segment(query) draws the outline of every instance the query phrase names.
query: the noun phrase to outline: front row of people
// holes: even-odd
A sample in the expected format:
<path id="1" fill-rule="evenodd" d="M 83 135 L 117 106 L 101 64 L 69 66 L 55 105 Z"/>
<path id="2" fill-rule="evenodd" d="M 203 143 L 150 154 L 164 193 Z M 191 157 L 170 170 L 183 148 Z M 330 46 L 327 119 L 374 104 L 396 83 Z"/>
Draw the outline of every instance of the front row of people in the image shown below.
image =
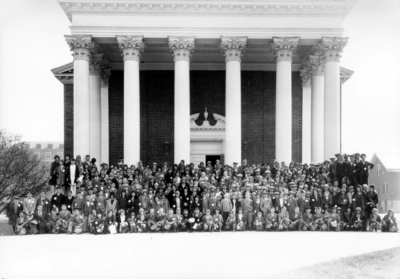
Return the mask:
<path id="1" fill-rule="evenodd" d="M 89 216 L 84 216 L 78 208 L 72 214 L 64 204 L 59 212 L 55 208 L 48 216 L 39 205 L 36 214 L 21 212 L 17 220 L 16 231 L 18 235 L 30 234 L 61 233 L 78 234 L 85 232 L 96 234 L 103 234 L 152 232 L 205 231 L 209 232 L 254 230 L 261 231 L 361 231 L 367 221 L 359 206 L 353 214 L 349 206 L 342 215 L 340 207 L 334 207 L 329 210 L 329 205 L 325 204 L 324 209 L 316 208 L 315 214 L 311 214 L 311 208 L 307 207 L 303 215 L 297 206 L 291 215 L 284 206 L 280 213 L 275 213 L 274 207 L 264 216 L 262 212 L 255 212 L 254 214 L 244 213 L 240 207 L 237 214 L 233 211 L 228 215 L 221 215 L 218 208 L 212 216 L 208 208 L 203 215 L 197 207 L 191 216 L 186 208 L 181 215 L 181 209 L 176 209 L 176 215 L 171 208 L 165 215 L 162 207 L 156 213 L 153 207 L 147 214 L 141 207 L 137 216 L 132 212 L 126 212 L 122 209 L 117 212 L 110 211 L 105 215 L 93 209 Z M 381 219 L 375 207 L 369 219 L 369 231 L 398 232 L 397 223 L 392 209 Z"/>

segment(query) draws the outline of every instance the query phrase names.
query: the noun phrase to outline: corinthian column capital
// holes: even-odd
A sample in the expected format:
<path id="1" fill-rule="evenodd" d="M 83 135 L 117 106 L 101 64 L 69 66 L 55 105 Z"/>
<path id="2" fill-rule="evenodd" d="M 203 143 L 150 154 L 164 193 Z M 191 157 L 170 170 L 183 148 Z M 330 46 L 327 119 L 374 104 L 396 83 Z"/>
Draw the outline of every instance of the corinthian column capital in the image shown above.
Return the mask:
<path id="1" fill-rule="evenodd" d="M 310 66 L 306 64 L 301 70 L 300 68 L 300 76 L 302 80 L 303 87 L 307 87 L 310 86 L 311 76 L 312 78 L 312 71 Z"/>
<path id="2" fill-rule="evenodd" d="M 296 51 L 299 41 L 299 37 L 273 37 L 272 39 L 271 48 L 276 58 L 276 62 L 285 61 L 293 62 L 292 61 L 292 59 L 293 55 Z"/>
<path id="3" fill-rule="evenodd" d="M 309 58 L 309 65 L 311 69 L 312 73 L 312 76 L 323 76 L 324 74 L 325 62 L 324 64 L 325 60 L 324 56 L 320 55 L 310 55 Z"/>
<path id="4" fill-rule="evenodd" d="M 144 51 L 145 45 L 143 38 L 143 36 L 116 36 L 117 41 L 121 50 L 123 58 L 124 61 L 129 60 L 134 60 L 140 62 L 140 57 L 142 52 Z"/>
<path id="5" fill-rule="evenodd" d="M 173 36 L 169 36 L 168 38 L 168 42 L 170 50 L 173 54 L 174 58 L 174 62 L 179 61 L 181 60 L 190 62 L 190 58 L 191 54 L 194 50 L 195 44 L 194 45 L 195 37 L 193 36 L 179 36 L 181 37 Z"/>
<path id="6" fill-rule="evenodd" d="M 247 37 L 231 37 L 221 36 L 221 40 L 220 45 L 221 50 L 224 54 L 225 58 L 225 62 L 232 61 L 236 61 L 241 62 L 242 51 L 244 53 L 247 42 Z"/>
<path id="7" fill-rule="evenodd" d="M 333 61 L 338 62 L 340 62 L 341 54 L 342 53 L 345 46 L 347 45 L 348 39 L 347 37 L 323 37 L 317 48 L 317 51 L 325 57 L 325 63 Z"/>
<path id="8" fill-rule="evenodd" d="M 73 53 L 74 60 L 83 60 L 90 61 L 91 51 L 93 48 L 93 44 L 92 37 L 88 35 L 80 36 L 82 35 L 65 35 L 66 41 L 70 48 L 70 49 Z"/>

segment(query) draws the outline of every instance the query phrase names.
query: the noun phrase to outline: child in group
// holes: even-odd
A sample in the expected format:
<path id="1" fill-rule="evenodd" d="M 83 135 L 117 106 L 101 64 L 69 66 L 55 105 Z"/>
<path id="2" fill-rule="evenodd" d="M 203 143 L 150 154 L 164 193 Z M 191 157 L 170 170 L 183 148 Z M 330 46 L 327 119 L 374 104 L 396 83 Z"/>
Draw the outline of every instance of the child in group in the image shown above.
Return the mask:
<path id="1" fill-rule="evenodd" d="M 294 212 L 291 217 L 290 220 L 289 230 L 293 230 L 292 231 L 296 230 L 301 231 L 301 230 L 303 226 L 303 218 L 301 213 L 299 207 L 295 207 Z"/>
<path id="2" fill-rule="evenodd" d="M 243 231 L 245 228 L 245 219 L 241 206 L 238 210 L 238 212 L 236 222 L 236 230 L 239 231 Z"/>
<path id="3" fill-rule="evenodd" d="M 349 206 L 347 207 L 346 208 L 346 212 L 344 212 L 343 217 L 342 227 L 341 230 L 348 231 L 352 231 L 354 229 L 353 220 L 352 222 L 353 216 L 353 212 L 352 214 L 351 207 Z"/>
<path id="4" fill-rule="evenodd" d="M 68 234 L 70 234 L 74 233 L 78 234 L 82 233 L 84 222 L 83 217 L 79 210 L 77 209 L 75 209 L 74 214 L 71 218 L 70 222 L 69 223 Z"/>
<path id="5" fill-rule="evenodd" d="M 147 232 L 147 218 L 144 212 L 144 209 L 141 208 L 139 211 L 139 216 L 138 214 L 136 223 L 137 227 L 137 231 L 140 233 L 143 232 Z"/>
<path id="6" fill-rule="evenodd" d="M 266 217 L 265 219 L 266 229 L 268 231 L 275 231 L 278 229 L 279 223 L 278 215 L 275 212 L 275 207 L 271 207 L 270 212 Z"/>
<path id="7" fill-rule="evenodd" d="M 282 207 L 281 210 L 281 211 L 278 216 L 279 223 L 278 227 L 278 231 L 288 231 L 289 229 L 290 221 L 289 214 L 286 209 L 286 207 Z"/>
<path id="8" fill-rule="evenodd" d="M 57 208 L 53 208 L 49 217 L 48 223 L 46 225 L 49 232 L 53 234 L 58 234 L 62 225 L 61 220 L 59 220 L 59 216 L 57 214 L 58 210 Z M 68 228 L 69 226 L 69 219 L 68 221 Z"/>
<path id="9" fill-rule="evenodd" d="M 305 231 L 315 231 L 314 221 L 314 217 L 311 213 L 311 207 L 307 206 L 305 208 L 305 212 L 303 215 L 303 225 L 302 230 Z"/>
<path id="10" fill-rule="evenodd" d="M 231 210 L 230 214 L 227 219 L 225 225 L 225 230 L 229 230 L 234 231 L 236 230 L 236 218 L 234 210 Z"/>
<path id="11" fill-rule="evenodd" d="M 27 232 L 27 226 L 28 222 L 25 216 L 25 214 L 24 212 L 20 212 L 16 222 L 16 234 L 19 235 L 25 235 Z"/>
<path id="12" fill-rule="evenodd" d="M 208 209 L 206 211 L 206 215 L 204 217 L 204 223 L 203 227 L 204 231 L 207 231 L 212 232 L 213 230 L 213 217 L 210 215 L 211 211 L 212 210 Z"/>
<path id="13" fill-rule="evenodd" d="M 177 218 L 175 214 L 173 213 L 173 209 L 169 209 L 168 213 L 165 217 L 165 223 L 164 227 L 165 231 L 170 232 L 176 232 L 177 230 Z"/>
<path id="14" fill-rule="evenodd" d="M 199 208 L 195 208 L 195 210 L 192 217 L 194 220 L 194 221 L 191 225 L 190 232 L 195 231 L 201 231 L 203 226 L 202 215 L 200 211 L 199 212 Z M 210 212 L 210 211 L 208 208 L 207 210 Z M 189 221 L 190 223 L 190 220 Z"/>
<path id="15" fill-rule="evenodd" d="M 331 219 L 329 225 L 329 229 L 333 231 L 340 231 L 340 224 L 341 222 L 340 215 L 336 213 L 337 207 L 335 206 L 330 210 L 332 211 L 331 215 Z"/>
<path id="16" fill-rule="evenodd" d="M 137 230 L 137 220 L 135 216 L 135 212 L 133 211 L 130 212 L 130 217 L 128 219 L 128 231 L 131 233 L 137 232 L 138 228 Z"/>
<path id="17" fill-rule="evenodd" d="M 372 211 L 372 213 L 369 219 L 369 231 L 371 232 L 376 231 L 381 231 L 381 218 L 378 214 L 378 212 L 377 208 L 373 208 Z"/>
<path id="18" fill-rule="evenodd" d="M 323 220 L 326 226 L 326 231 L 329 231 L 331 220 L 332 219 L 331 215 L 329 211 L 329 204 L 324 204 Z"/>
<path id="19" fill-rule="evenodd" d="M 88 217 L 88 223 L 89 233 L 94 233 L 94 222 L 95 222 L 97 218 L 97 214 L 95 209 L 92 209 L 91 213 Z"/>
<path id="20" fill-rule="evenodd" d="M 262 215 L 262 212 L 260 211 L 258 211 L 254 221 L 254 227 L 256 230 L 257 231 L 262 231 L 263 229 L 264 223 L 264 219 Z"/>
<path id="21" fill-rule="evenodd" d="M 103 231 L 104 234 L 109 234 L 111 233 L 110 228 L 110 226 L 115 226 L 115 219 L 114 212 L 111 210 L 109 210 L 105 219 L 105 223 L 104 225 L 105 227 Z"/>
<path id="22" fill-rule="evenodd" d="M 34 216 L 33 212 L 31 211 L 30 210 L 27 214 L 26 219 L 27 222 L 26 227 L 26 234 L 30 235 L 37 234 L 38 232 L 37 225 L 38 223 Z"/>
<path id="23" fill-rule="evenodd" d="M 356 211 L 353 215 L 352 219 L 352 223 L 355 231 L 361 231 L 363 227 L 364 223 L 364 216 L 363 212 L 362 212 L 360 207 L 358 207 L 357 206 Z"/>
<path id="24" fill-rule="evenodd" d="M 319 207 L 318 206 L 315 210 L 316 212 L 313 217 L 314 217 L 315 230 L 324 231 L 328 228 L 327 227 L 324 221 L 323 216 L 321 212 L 321 208 Z"/>
<path id="25" fill-rule="evenodd" d="M 389 209 L 388 214 L 383 217 L 382 222 L 382 232 L 397 232 L 398 230 L 396 219 L 394 215 L 394 214 L 393 210 Z"/>
<path id="26" fill-rule="evenodd" d="M 215 211 L 216 212 L 213 217 L 213 222 L 214 226 L 213 230 L 221 232 L 222 231 L 223 221 L 223 217 L 220 213 L 220 211 L 217 207 Z"/>
<path id="27" fill-rule="evenodd" d="M 92 233 L 96 235 L 102 234 L 104 230 L 104 223 L 103 216 L 101 212 L 98 212 L 96 217 L 92 225 Z"/>
<path id="28" fill-rule="evenodd" d="M 116 219 L 117 227 L 118 234 L 119 233 L 127 233 L 129 230 L 127 216 L 125 215 L 125 211 L 124 209 L 120 209 Z"/>

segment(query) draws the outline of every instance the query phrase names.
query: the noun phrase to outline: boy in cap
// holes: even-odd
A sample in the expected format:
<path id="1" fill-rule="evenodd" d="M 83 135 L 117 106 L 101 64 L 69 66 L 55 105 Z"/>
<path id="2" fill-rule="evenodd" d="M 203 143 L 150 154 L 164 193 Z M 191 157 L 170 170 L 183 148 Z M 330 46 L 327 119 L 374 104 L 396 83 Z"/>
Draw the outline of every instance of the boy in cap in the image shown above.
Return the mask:
<path id="1" fill-rule="evenodd" d="M 314 222 L 314 217 L 311 213 L 311 207 L 307 206 L 305 209 L 305 213 L 303 215 L 303 225 L 302 230 L 305 231 L 315 231 Z"/>
<path id="2" fill-rule="evenodd" d="M 137 231 L 140 233 L 141 232 L 146 232 L 147 230 L 147 216 L 146 216 L 143 208 L 140 208 L 136 223 L 137 227 Z"/>
<path id="3" fill-rule="evenodd" d="M 80 191 L 78 191 L 78 197 L 74 199 L 73 203 L 72 204 L 72 210 L 74 213 L 77 208 L 80 212 L 82 212 L 83 204 L 85 200 L 84 200 L 82 196 L 82 192 Z"/>
<path id="4" fill-rule="evenodd" d="M 59 213 L 59 221 L 60 225 L 59 228 L 59 232 L 63 232 L 66 233 L 68 232 L 69 222 L 71 218 L 71 214 L 69 210 L 68 212 L 66 205 L 64 204 L 63 204 Z"/>
<path id="5" fill-rule="evenodd" d="M 177 209 L 176 214 L 178 220 L 177 225 L 178 223 L 178 231 L 191 231 L 191 225 L 189 222 L 189 218 L 191 217 L 188 210 L 187 209 L 183 211 L 183 213 L 182 215 L 180 209 Z M 194 208 L 194 210 L 193 213 L 195 210 Z"/>
<path id="6" fill-rule="evenodd" d="M 275 208 L 271 206 L 270 213 L 265 216 L 265 226 L 267 231 L 275 231 L 278 229 L 279 223 L 279 218 L 277 214 L 275 212 Z"/>
<path id="7" fill-rule="evenodd" d="M 43 206 L 42 207 L 42 211 L 46 213 L 47 214 L 49 214 L 51 210 L 51 204 L 49 200 L 49 199 L 46 198 L 46 193 L 45 191 L 41 191 L 40 194 L 40 198 L 37 199 L 36 204 L 36 211 L 39 205 Z"/>
<path id="8" fill-rule="evenodd" d="M 164 210 L 162 206 L 161 209 L 160 207 L 156 213 L 156 225 L 157 223 L 156 231 L 159 231 L 164 232 L 165 228 L 165 219 L 166 213 L 165 215 Z"/>
<path id="9" fill-rule="evenodd" d="M 132 233 L 137 232 L 137 227 L 136 222 L 137 222 L 136 218 L 135 213 L 133 210 L 131 213 L 130 211 L 130 216 L 129 216 L 127 221 L 128 223 L 128 232 Z"/>
<path id="10" fill-rule="evenodd" d="M 27 232 L 27 226 L 28 222 L 26 216 L 25 218 L 25 214 L 22 210 L 19 214 L 19 216 L 16 220 L 16 224 L 15 229 L 17 235 L 25 235 Z"/>
<path id="11" fill-rule="evenodd" d="M 296 230 L 301 231 L 303 224 L 302 214 L 300 212 L 299 207 L 295 207 L 295 208 L 294 212 L 292 216 L 290 216 L 290 221 L 289 230 Z"/>
<path id="12" fill-rule="evenodd" d="M 324 204 L 323 216 L 323 220 L 326 226 L 326 230 L 329 231 L 329 229 L 331 221 L 331 215 L 329 211 L 329 204 Z"/>
<path id="13" fill-rule="evenodd" d="M 123 209 L 121 209 L 117 212 L 120 214 L 118 214 L 116 219 L 117 231 L 120 233 L 127 233 L 129 230 L 129 226 L 127 217 L 125 214 L 125 210 Z"/>
<path id="14" fill-rule="evenodd" d="M 147 227 L 150 233 L 156 231 L 157 226 L 156 219 L 156 215 L 154 209 L 155 208 L 150 208 L 150 211 L 148 215 L 147 216 Z"/>
<path id="15" fill-rule="evenodd" d="M 47 228 L 46 226 L 48 218 L 48 214 L 47 213 L 43 211 L 43 209 L 42 205 L 40 205 L 37 207 L 37 211 L 35 213 L 35 218 L 38 224 L 37 225 L 38 232 L 39 234 L 43 234 L 47 233 Z"/>
<path id="16" fill-rule="evenodd" d="M 372 214 L 369 219 L 369 231 L 371 232 L 376 231 L 381 231 L 381 218 L 378 214 L 378 211 L 375 207 L 372 211 Z"/>

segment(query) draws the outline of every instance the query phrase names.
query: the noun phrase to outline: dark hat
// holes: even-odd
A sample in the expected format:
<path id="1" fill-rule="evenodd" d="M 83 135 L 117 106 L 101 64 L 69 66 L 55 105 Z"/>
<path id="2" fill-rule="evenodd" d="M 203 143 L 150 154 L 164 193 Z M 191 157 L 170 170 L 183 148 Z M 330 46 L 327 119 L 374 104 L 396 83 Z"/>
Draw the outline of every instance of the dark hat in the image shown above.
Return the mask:
<path id="1" fill-rule="evenodd" d="M 329 159 L 332 160 L 332 161 L 336 159 L 337 158 L 332 157 L 332 158 Z"/>
<path id="2" fill-rule="evenodd" d="M 60 189 L 60 186 L 58 185 L 57 184 L 56 189 Z"/>
<path id="3" fill-rule="evenodd" d="M 358 207 L 357 206 L 356 211 L 361 211 L 361 209 L 362 208 Z"/>
<path id="4" fill-rule="evenodd" d="M 325 203 L 324 206 L 324 207 L 328 207 L 329 209 L 329 204 Z"/>
<path id="5" fill-rule="evenodd" d="M 337 157 L 338 157 L 342 154 L 338 153 L 334 155 L 336 156 Z"/>
<path id="6" fill-rule="evenodd" d="M 356 156 L 353 154 L 349 156 L 352 157 L 354 158 Z"/>
<path id="7" fill-rule="evenodd" d="M 366 154 L 361 154 L 361 157 L 366 156 Z"/>
<path id="8" fill-rule="evenodd" d="M 355 156 L 360 156 L 360 154 L 359 153 L 355 153 Z"/>
<path id="9" fill-rule="evenodd" d="M 308 206 L 304 208 L 306 209 L 304 210 L 310 210 L 312 208 Z"/>

